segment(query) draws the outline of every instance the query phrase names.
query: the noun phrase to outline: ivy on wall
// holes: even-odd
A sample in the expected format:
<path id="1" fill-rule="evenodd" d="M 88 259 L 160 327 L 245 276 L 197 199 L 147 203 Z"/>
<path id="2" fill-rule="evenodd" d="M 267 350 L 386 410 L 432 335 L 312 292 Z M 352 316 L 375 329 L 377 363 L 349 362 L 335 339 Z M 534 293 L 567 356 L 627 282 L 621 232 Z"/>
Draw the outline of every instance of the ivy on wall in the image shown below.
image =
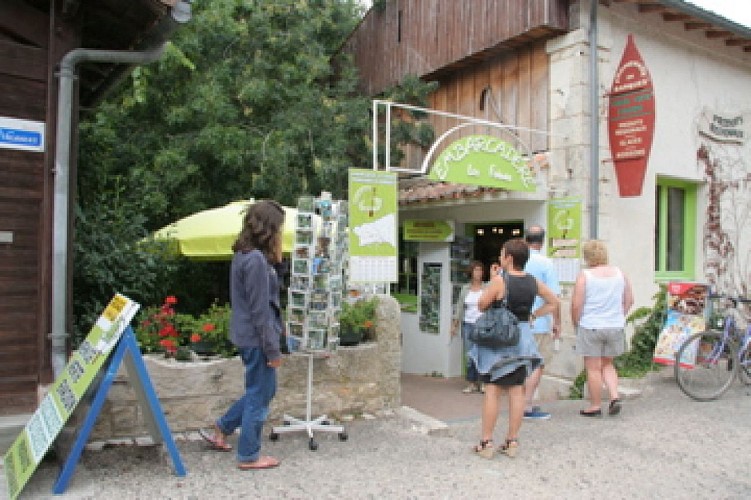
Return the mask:
<path id="1" fill-rule="evenodd" d="M 709 284 L 718 292 L 734 295 L 748 296 L 751 267 L 751 251 L 747 242 L 742 241 L 742 237 L 749 234 L 749 217 L 751 213 L 751 174 L 742 153 L 742 148 L 737 145 L 717 145 L 709 146 L 703 143 L 697 152 L 697 160 L 704 173 L 707 184 L 706 216 L 703 229 L 704 253 L 705 258 L 704 271 Z"/>

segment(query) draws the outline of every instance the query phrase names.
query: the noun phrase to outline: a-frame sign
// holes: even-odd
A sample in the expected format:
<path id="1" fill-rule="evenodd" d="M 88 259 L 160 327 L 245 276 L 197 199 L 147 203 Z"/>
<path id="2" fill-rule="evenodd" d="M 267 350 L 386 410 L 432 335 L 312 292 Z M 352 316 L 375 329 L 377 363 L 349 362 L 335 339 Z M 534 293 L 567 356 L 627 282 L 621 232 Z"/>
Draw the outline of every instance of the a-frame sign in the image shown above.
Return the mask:
<path id="1" fill-rule="evenodd" d="M 152 438 L 157 443 L 164 442 L 172 458 L 175 474 L 183 477 L 186 473 L 147 371 L 132 329 L 129 325 L 140 305 L 118 293 L 110 302 L 78 350 L 74 352 L 64 370 L 57 378 L 37 410 L 4 456 L 4 462 L 9 498 L 13 500 L 18 496 L 101 369 L 106 365 L 106 372 L 101 382 L 71 451 L 53 488 L 53 493 L 60 494 L 64 492 L 73 473 L 89 436 L 120 366 L 125 362 L 128 375 L 143 408 Z"/>

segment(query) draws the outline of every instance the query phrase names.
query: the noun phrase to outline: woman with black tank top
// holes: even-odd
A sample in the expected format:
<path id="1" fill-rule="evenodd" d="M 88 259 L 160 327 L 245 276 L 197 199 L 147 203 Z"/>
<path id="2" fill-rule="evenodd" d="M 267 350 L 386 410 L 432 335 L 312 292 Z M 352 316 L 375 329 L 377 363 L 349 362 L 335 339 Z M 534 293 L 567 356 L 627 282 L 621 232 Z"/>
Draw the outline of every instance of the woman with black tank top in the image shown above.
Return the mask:
<path id="1" fill-rule="evenodd" d="M 513 458 L 518 450 L 518 434 L 522 423 L 525 404 L 524 382 L 527 376 L 538 367 L 542 360 L 535 343 L 530 327 L 536 317 L 556 312 L 559 307 L 559 300 L 547 286 L 523 270 L 529 257 L 529 248 L 521 238 L 508 240 L 502 247 L 500 261 L 505 276 L 494 276 L 477 303 L 480 310 L 500 306 L 505 297 L 510 311 L 518 317 L 521 332 L 519 344 L 511 347 L 491 348 L 474 345 L 470 352 L 485 387 L 482 411 L 482 435 L 480 444 L 474 447 L 474 452 L 486 459 L 494 455 L 493 434 L 498 415 L 501 394 L 507 393 L 509 401 L 509 421 L 505 439 L 498 451 Z M 532 312 L 533 301 L 537 295 L 543 298 L 544 304 Z"/>

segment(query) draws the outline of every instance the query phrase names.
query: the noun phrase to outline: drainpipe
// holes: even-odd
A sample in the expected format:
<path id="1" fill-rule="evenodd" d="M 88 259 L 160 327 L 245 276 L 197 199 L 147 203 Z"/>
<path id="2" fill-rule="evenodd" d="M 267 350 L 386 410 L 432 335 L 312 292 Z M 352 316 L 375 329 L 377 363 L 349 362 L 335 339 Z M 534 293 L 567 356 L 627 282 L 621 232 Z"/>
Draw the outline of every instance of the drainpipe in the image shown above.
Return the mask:
<path id="1" fill-rule="evenodd" d="M 74 87 L 75 71 L 78 64 L 90 62 L 136 65 L 147 64 L 159 59 L 163 53 L 166 42 L 162 42 L 154 48 L 142 51 L 113 51 L 77 48 L 67 53 L 60 62 L 55 163 L 54 171 L 53 252 L 52 275 L 51 362 L 55 379 L 62 373 L 67 363 L 66 341 L 69 334 L 66 330 L 67 294 L 69 202 L 69 169 L 72 129 L 72 107 Z M 171 12 L 156 29 L 162 41 L 180 24 L 187 22 L 191 18 L 190 3 L 183 0 L 176 3 Z"/>
<path id="2" fill-rule="evenodd" d="M 69 335 L 66 331 L 68 240 L 69 188 L 69 169 L 72 129 L 71 122 L 75 72 L 77 64 L 85 62 L 100 62 L 134 64 L 144 64 L 154 61 L 162 55 L 164 48 L 163 44 L 156 48 L 141 52 L 74 49 L 64 56 L 60 64 L 55 163 L 53 231 L 52 308 L 51 361 L 55 379 L 61 374 L 67 362 L 66 340 Z"/>
<path id="3" fill-rule="evenodd" d="M 590 217 L 589 226 L 591 239 L 596 239 L 598 234 L 599 190 L 599 100 L 598 57 L 597 14 L 598 0 L 590 0 L 590 14 L 588 35 L 590 50 L 589 58 L 590 86 L 590 108 L 591 112 L 590 135 L 591 150 L 590 155 Z"/>

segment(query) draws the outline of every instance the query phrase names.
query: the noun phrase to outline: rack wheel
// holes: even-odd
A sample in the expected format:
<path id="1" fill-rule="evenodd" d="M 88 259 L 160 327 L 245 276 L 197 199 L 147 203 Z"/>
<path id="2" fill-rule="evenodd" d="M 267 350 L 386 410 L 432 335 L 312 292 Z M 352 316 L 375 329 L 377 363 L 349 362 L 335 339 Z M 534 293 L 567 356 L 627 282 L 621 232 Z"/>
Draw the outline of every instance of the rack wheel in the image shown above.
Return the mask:
<path id="1" fill-rule="evenodd" d="M 269 439 L 272 441 L 277 441 L 279 438 L 279 434 L 274 432 L 271 432 L 269 435 Z"/>
<path id="2" fill-rule="evenodd" d="M 310 438 L 309 443 L 309 448 L 311 451 L 315 451 L 318 449 L 318 445 L 316 441 L 312 438 Z"/>
<path id="3" fill-rule="evenodd" d="M 340 442 L 341 441 L 347 441 L 348 437 L 348 435 L 346 432 L 342 432 L 338 434 Z"/>

